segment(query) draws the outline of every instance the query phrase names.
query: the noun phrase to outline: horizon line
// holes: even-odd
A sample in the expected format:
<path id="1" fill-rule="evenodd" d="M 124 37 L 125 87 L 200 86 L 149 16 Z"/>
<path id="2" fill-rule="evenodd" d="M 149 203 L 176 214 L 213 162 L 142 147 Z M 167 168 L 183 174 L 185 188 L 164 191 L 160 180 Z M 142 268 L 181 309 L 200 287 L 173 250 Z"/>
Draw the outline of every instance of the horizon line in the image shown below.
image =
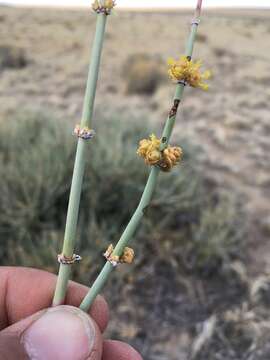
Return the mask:
<path id="1" fill-rule="evenodd" d="M 87 5 L 64 5 L 44 4 L 40 5 L 34 4 L 14 4 L 2 1 L 4 2 L 0 2 L 0 6 L 15 7 L 24 8 L 22 7 L 41 8 L 49 8 L 70 9 L 85 9 L 90 7 Z M 170 6 L 166 7 L 166 6 L 153 7 L 147 6 L 143 7 L 125 6 L 120 6 L 116 9 L 120 10 L 132 10 L 136 11 L 147 10 L 153 10 L 157 11 L 162 10 L 162 11 L 167 10 L 189 10 L 194 8 L 191 6 Z M 215 6 L 211 5 L 204 8 L 207 10 L 263 10 L 270 10 L 270 6 L 258 6 L 254 5 L 248 6 Z"/>

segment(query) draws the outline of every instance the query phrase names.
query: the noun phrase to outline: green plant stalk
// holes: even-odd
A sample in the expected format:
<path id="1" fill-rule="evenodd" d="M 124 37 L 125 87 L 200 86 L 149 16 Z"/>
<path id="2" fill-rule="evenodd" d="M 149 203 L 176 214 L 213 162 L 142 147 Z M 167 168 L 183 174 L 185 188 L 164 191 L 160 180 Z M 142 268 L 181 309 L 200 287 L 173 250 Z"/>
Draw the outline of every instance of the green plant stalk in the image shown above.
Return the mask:
<path id="1" fill-rule="evenodd" d="M 75 244 L 79 210 L 80 200 L 85 169 L 86 152 L 88 148 L 87 141 L 79 138 L 78 141 L 74 167 L 67 215 L 63 247 L 62 254 L 66 257 L 71 258 L 74 253 Z M 86 89 L 83 108 L 82 118 L 80 126 L 90 128 L 93 111 L 100 64 L 106 24 L 107 15 L 101 13 L 97 15 L 96 30 L 92 50 Z M 71 273 L 71 265 L 60 264 L 57 282 L 53 302 L 53 307 L 63 303 L 65 298 L 68 283 Z"/>
<path id="2" fill-rule="evenodd" d="M 160 169 L 156 166 L 152 166 L 148 180 L 138 206 L 114 250 L 113 255 L 121 256 L 125 248 L 130 241 L 141 222 L 142 219 L 150 203 L 156 186 Z M 96 297 L 101 291 L 114 267 L 108 260 L 79 307 L 84 311 L 88 311 Z M 177 84 L 172 107 L 169 115 L 166 121 L 162 136 L 162 141 L 161 150 L 165 149 L 169 142 L 174 126 L 179 104 L 182 100 L 185 86 L 182 84 Z M 198 22 L 197 24 L 193 23 L 191 27 L 191 30 L 187 44 L 185 55 L 191 59 L 198 26 L 201 10 L 202 0 L 198 0 L 197 6 L 195 14 L 195 18 Z"/>

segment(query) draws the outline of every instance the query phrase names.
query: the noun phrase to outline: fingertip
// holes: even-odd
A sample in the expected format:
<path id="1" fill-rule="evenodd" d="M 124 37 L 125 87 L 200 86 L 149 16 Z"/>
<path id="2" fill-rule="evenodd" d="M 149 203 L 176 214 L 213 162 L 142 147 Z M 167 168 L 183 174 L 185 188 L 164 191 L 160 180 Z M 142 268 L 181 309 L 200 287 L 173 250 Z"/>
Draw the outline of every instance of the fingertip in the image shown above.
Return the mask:
<path id="1" fill-rule="evenodd" d="M 119 341 L 110 340 L 106 340 L 103 344 L 103 355 L 102 360 L 143 360 L 141 356 L 134 348 L 127 344 Z"/>
<path id="2" fill-rule="evenodd" d="M 77 308 L 70 306 L 60 306 L 48 309 L 22 333 L 21 343 L 30 359 L 66 359 L 64 360 L 83 359 L 100 360 L 102 351 L 102 341 L 100 331 L 94 320 L 91 319 L 88 315 Z"/>
<path id="3" fill-rule="evenodd" d="M 16 323 L 2 331 L 0 338 L 1 359 L 60 359 L 70 360 L 79 359 L 100 360 L 102 355 L 102 338 L 99 328 L 93 319 L 79 309 L 71 306 L 64 305 L 40 311 L 30 317 Z"/>

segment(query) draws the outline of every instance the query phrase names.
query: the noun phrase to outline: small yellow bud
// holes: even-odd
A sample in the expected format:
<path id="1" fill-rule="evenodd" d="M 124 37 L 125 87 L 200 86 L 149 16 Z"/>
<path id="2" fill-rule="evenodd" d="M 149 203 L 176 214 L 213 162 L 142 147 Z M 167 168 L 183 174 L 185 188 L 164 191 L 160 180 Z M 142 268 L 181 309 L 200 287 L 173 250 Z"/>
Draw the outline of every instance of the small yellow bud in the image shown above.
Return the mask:
<path id="1" fill-rule="evenodd" d="M 99 4 L 98 0 L 95 0 L 93 4 L 92 5 L 93 10 L 96 11 L 99 9 Z"/>
<path id="2" fill-rule="evenodd" d="M 113 0 L 105 0 L 105 5 L 104 3 L 105 8 L 110 9 L 112 9 L 114 7 L 115 3 Z"/>
<path id="3" fill-rule="evenodd" d="M 92 5 L 93 10 L 98 13 L 103 13 L 107 15 L 109 15 L 114 7 L 116 5 L 114 0 L 95 0 L 93 4 Z"/>
<path id="4" fill-rule="evenodd" d="M 162 155 L 159 149 L 161 142 L 153 133 L 149 138 L 151 139 L 144 139 L 140 141 L 138 151 L 137 149 L 137 154 L 142 157 L 143 157 L 147 165 L 154 165 L 158 163 L 161 159 Z"/>
<path id="5" fill-rule="evenodd" d="M 126 247 L 124 250 L 123 254 L 120 258 L 120 262 L 122 263 L 131 264 L 133 262 L 135 255 L 134 250 L 132 248 Z"/>
<path id="6" fill-rule="evenodd" d="M 163 171 L 167 172 L 169 171 L 180 162 L 181 159 L 183 154 L 182 149 L 179 147 L 174 147 L 168 146 L 163 152 L 163 156 L 162 160 L 159 165 L 162 170 Z"/>
<path id="7" fill-rule="evenodd" d="M 158 150 L 152 150 L 154 151 L 150 151 L 146 156 L 146 160 L 145 158 L 147 164 L 151 165 L 155 165 L 156 164 L 161 160 L 162 156 L 161 152 Z"/>
<path id="8" fill-rule="evenodd" d="M 146 157 L 148 151 L 150 146 L 151 146 L 151 144 L 149 140 L 144 139 L 140 141 L 138 151 L 137 149 L 137 154 L 141 156 L 142 157 Z"/>

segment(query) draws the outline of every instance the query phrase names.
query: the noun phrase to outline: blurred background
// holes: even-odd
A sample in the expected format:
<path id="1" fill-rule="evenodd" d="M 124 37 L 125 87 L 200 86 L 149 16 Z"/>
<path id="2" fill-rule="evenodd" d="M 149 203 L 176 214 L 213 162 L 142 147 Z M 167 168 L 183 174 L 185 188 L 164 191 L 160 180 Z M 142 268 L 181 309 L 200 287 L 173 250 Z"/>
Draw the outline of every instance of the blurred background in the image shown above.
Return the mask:
<path id="1" fill-rule="evenodd" d="M 141 352 L 145 360 L 269 360 L 270 356 L 270 279 L 269 274 L 270 194 L 270 146 L 269 142 L 270 64 L 269 38 L 270 34 L 270 14 L 268 1 L 218 1 L 206 2 L 193 58 L 203 60 L 206 68 L 212 70 L 214 75 L 208 92 L 187 88 L 177 120 L 173 144 L 182 146 L 185 154 L 183 163 L 170 174 L 162 174 L 154 199 L 132 245 L 136 252 L 136 262 L 130 267 L 122 266 L 115 272 L 104 291 L 111 308 L 111 321 L 106 335 L 129 342 Z M 95 28 L 95 17 L 86 1 L 75 3 L 89 8 L 23 7 L 32 1 L 17 1 L 4 2 L 0 7 L 0 264 L 30 266 L 56 272 L 58 267 L 55 259 L 61 248 L 76 144 L 76 139 L 71 135 L 75 125 L 80 119 L 91 45 Z M 149 170 L 136 155 L 138 141 L 152 132 L 160 135 L 175 89 L 167 75 L 167 58 L 183 55 L 194 1 L 183 1 L 180 8 L 174 8 L 176 1 L 135 2 L 140 9 L 124 9 L 134 5 L 131 1 L 119 0 L 119 7 L 108 20 L 93 126 L 99 135 L 91 143 L 81 205 L 77 251 L 85 260 L 74 268 L 74 278 L 90 286 L 104 262 L 101 254 L 108 245 L 117 241 L 139 201 Z M 46 0 L 31 2 L 36 5 L 53 4 Z M 72 1 L 59 1 L 57 5 L 75 5 Z M 16 3 L 21 7 L 9 6 Z"/>

